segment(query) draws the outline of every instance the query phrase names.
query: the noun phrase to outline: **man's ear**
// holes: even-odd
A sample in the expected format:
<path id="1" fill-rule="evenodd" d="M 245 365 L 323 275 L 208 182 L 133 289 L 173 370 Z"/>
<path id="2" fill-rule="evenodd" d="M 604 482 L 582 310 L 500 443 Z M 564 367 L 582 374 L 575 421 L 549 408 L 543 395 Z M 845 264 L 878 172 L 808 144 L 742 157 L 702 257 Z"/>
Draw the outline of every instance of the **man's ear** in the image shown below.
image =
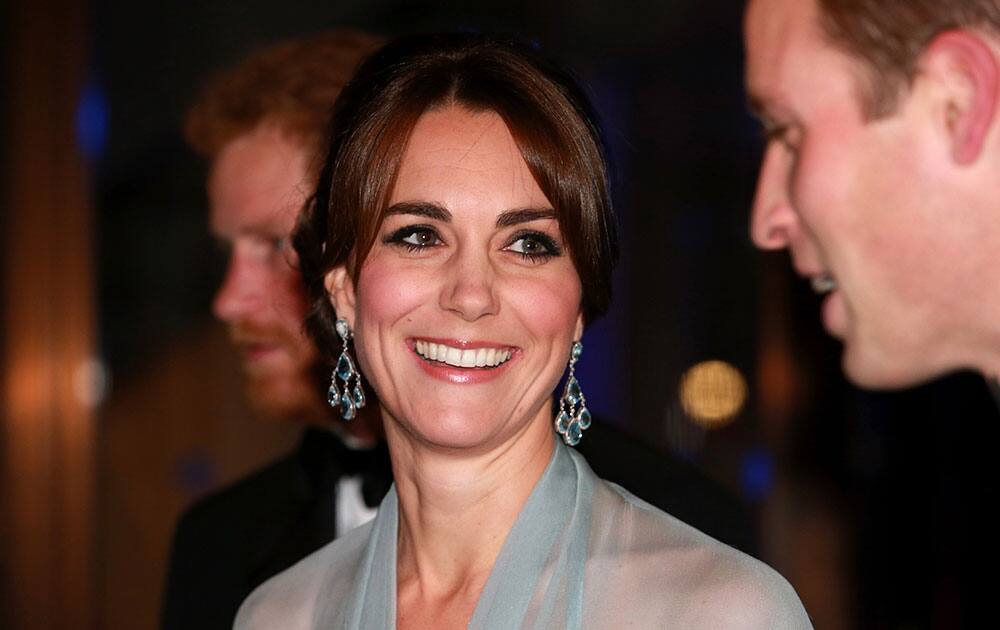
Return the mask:
<path id="1" fill-rule="evenodd" d="M 338 317 L 346 319 L 349 325 L 354 329 L 355 319 L 355 291 L 353 279 L 345 266 L 338 266 L 326 274 L 324 283 Z"/>
<path id="2" fill-rule="evenodd" d="M 939 34 L 926 49 L 920 60 L 919 76 L 932 80 L 939 89 L 934 91 L 941 97 L 941 107 L 937 113 L 951 144 L 953 160 L 962 165 L 972 164 L 979 158 L 996 116 L 1000 72 L 994 51 L 980 35 L 968 30 L 950 30 Z"/>

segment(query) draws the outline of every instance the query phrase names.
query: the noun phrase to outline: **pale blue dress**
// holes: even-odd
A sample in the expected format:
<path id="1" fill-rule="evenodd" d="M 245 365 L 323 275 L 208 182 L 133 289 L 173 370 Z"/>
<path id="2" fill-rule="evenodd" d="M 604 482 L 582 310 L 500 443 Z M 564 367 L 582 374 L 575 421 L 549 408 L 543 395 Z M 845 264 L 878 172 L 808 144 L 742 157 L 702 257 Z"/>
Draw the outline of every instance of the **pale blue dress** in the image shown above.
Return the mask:
<path id="1" fill-rule="evenodd" d="M 549 465 L 519 515 L 500 552 L 468 627 L 477 630 L 546 629 L 597 630 L 681 628 L 685 629 L 796 630 L 813 627 L 792 586 L 767 565 L 713 539 L 639 499 L 618 486 L 598 479 L 580 454 L 558 442 Z M 236 630 L 310 629 L 395 630 L 398 501 L 394 488 L 384 499 L 375 520 L 344 535 L 258 587 L 243 604 L 236 618 Z"/>

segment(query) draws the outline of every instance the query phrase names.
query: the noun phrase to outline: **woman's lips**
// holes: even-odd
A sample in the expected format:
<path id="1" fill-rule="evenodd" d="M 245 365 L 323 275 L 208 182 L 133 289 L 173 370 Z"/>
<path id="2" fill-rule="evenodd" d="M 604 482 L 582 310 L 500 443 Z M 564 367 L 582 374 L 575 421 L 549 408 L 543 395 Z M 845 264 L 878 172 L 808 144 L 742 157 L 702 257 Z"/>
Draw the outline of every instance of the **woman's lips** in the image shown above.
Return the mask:
<path id="1" fill-rule="evenodd" d="M 499 377 L 510 363 L 519 356 L 518 348 L 490 342 L 449 340 L 420 338 L 407 340 L 407 345 L 420 366 L 425 372 L 434 377 L 451 383 L 464 384 L 481 383 Z"/>
<path id="2" fill-rule="evenodd" d="M 465 344 L 461 346 L 454 344 L 418 339 L 413 341 L 412 347 L 414 351 L 424 359 L 462 368 L 494 368 L 502 364 L 511 358 L 513 351 L 510 347 L 496 344 L 479 344 L 472 346 Z"/>

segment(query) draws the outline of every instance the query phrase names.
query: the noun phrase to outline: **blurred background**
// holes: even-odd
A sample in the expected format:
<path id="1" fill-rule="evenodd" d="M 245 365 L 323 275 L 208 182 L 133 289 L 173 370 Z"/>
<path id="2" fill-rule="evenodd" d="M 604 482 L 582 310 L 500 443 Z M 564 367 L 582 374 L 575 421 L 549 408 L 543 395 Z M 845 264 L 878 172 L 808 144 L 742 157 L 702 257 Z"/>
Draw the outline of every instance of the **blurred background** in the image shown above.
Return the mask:
<path id="1" fill-rule="evenodd" d="M 0 236 L 3 246 L 0 460 L 0 628 L 156 628 L 170 537 L 176 517 L 193 500 L 292 448 L 299 429 L 256 417 L 244 404 L 237 358 L 208 308 L 224 262 L 207 233 L 203 163 L 186 148 L 179 133 L 182 116 L 204 78 L 263 44 L 325 28 L 348 25 L 386 34 L 445 29 L 501 30 L 534 42 L 574 71 L 587 87 L 603 119 L 616 170 L 615 195 L 624 240 L 613 311 L 588 332 L 579 375 L 592 409 L 645 441 L 696 465 L 740 497 L 754 518 L 761 556 L 794 584 L 818 628 L 954 628 L 974 625 L 974 577 L 992 565 L 980 532 L 994 498 L 997 409 L 979 376 L 957 375 L 912 391 L 868 394 L 845 383 L 839 371 L 839 347 L 819 329 L 817 298 L 790 270 L 786 256 L 756 253 L 748 240 L 746 223 L 762 141 L 742 96 L 741 3 L 723 0 L 640 2 L 573 0 L 483 2 L 234 0 L 160 4 L 45 0 L 0 2 Z"/>

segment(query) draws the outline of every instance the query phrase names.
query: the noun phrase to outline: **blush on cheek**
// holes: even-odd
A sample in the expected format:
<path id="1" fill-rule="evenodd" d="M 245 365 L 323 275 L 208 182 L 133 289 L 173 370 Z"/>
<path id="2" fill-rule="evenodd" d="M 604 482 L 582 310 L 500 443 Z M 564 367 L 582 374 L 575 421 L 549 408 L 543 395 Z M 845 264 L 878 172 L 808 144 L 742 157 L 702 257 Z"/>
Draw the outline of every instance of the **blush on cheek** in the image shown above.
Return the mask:
<path id="1" fill-rule="evenodd" d="M 421 269 L 419 265 L 392 264 L 380 257 L 369 257 L 360 274 L 356 290 L 357 316 L 364 321 L 355 324 L 359 326 L 377 327 L 397 321 L 416 308 L 427 303 L 434 286 L 434 275 Z"/>
<path id="2" fill-rule="evenodd" d="M 527 332 L 534 338 L 539 339 L 566 337 L 567 348 L 571 344 L 580 310 L 581 294 L 580 282 L 574 273 L 538 281 L 519 283 L 506 293 L 506 304 L 514 313 L 516 317 L 527 328 Z"/>
<path id="3" fill-rule="evenodd" d="M 436 304 L 433 295 L 434 279 L 416 265 L 408 265 L 392 260 L 390 256 L 380 256 L 374 251 L 365 263 L 360 273 L 355 291 L 354 329 L 358 359 L 367 370 L 378 370 L 384 367 L 373 364 L 373 360 L 388 349 L 379 347 L 380 340 L 390 328 L 424 305 Z M 376 375 L 365 373 L 370 378 Z"/>

